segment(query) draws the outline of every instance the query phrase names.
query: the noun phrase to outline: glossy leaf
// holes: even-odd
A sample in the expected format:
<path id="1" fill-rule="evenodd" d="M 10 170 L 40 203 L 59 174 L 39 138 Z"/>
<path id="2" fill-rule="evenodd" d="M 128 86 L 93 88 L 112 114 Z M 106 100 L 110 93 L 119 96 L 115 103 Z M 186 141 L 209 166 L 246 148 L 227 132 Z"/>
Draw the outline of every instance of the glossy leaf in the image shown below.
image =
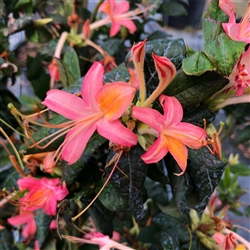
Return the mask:
<path id="1" fill-rule="evenodd" d="M 195 190 L 198 194 L 200 203 L 196 205 L 196 210 L 201 213 L 205 208 L 210 197 L 219 183 L 225 167 L 226 163 L 222 161 L 218 158 L 216 154 L 212 154 L 206 147 L 202 147 L 200 150 L 189 149 L 189 161 L 187 169 L 188 173 L 189 173 L 195 188 Z"/>
<path id="2" fill-rule="evenodd" d="M 179 70 L 175 78 L 168 87 L 163 93 L 169 96 L 175 96 L 181 103 L 184 107 L 188 108 L 192 108 L 197 107 L 197 105 L 201 103 L 209 97 L 215 93 L 223 87 L 228 83 L 228 79 L 227 79 L 220 74 L 214 71 L 209 72 L 205 72 L 205 73 L 199 76 L 189 76 L 185 74 L 182 70 Z"/>
<path id="3" fill-rule="evenodd" d="M 194 75 L 198 76 L 203 74 L 204 72 L 208 71 L 212 71 L 216 69 L 215 67 L 210 61 L 204 53 L 200 51 L 196 51 L 193 55 L 184 59 L 183 58 L 183 62 L 182 67 L 184 72 L 188 75 Z"/>
<path id="4" fill-rule="evenodd" d="M 68 87 L 69 86 L 73 83 L 75 82 L 74 76 L 72 74 L 68 66 L 65 62 L 58 58 L 56 58 L 57 63 L 58 65 L 58 69 L 59 69 L 62 82 L 64 88 Z"/>
<path id="5" fill-rule="evenodd" d="M 240 176 L 249 176 L 250 174 L 250 169 L 247 165 L 240 163 L 232 166 L 230 166 L 230 170 L 231 172 Z"/>
<path id="6" fill-rule="evenodd" d="M 91 217 L 93 220 L 95 225 L 98 232 L 100 232 L 105 235 L 112 237 L 113 230 L 113 226 L 112 222 L 113 212 L 104 207 L 100 201 L 98 200 L 96 200 L 92 206 L 88 209 L 88 212 Z M 82 197 L 81 200 L 84 204 L 86 206 L 89 204 L 94 197 Z"/>
<path id="7" fill-rule="evenodd" d="M 16 250 L 19 249 L 15 246 L 14 245 L 14 241 L 13 234 L 6 228 L 0 230 L 0 238 L 1 250 Z"/>
<path id="8" fill-rule="evenodd" d="M 75 81 L 81 77 L 80 67 L 79 66 L 78 55 L 77 55 L 75 50 L 70 46 L 68 46 L 64 54 L 63 61 L 66 65 L 68 69 L 71 73 Z M 61 71 L 60 72 L 61 74 Z M 62 80 L 63 82 L 63 79 Z"/>
<path id="9" fill-rule="evenodd" d="M 104 189 L 101 193 L 98 198 L 101 202 L 108 210 L 113 211 L 118 211 L 116 212 L 125 211 L 127 207 L 127 206 L 126 202 L 124 200 L 121 195 L 115 188 L 112 184 L 113 183 L 108 183 Z M 96 185 L 95 189 L 96 195 L 104 184 L 105 180 L 106 179 L 103 179 Z"/>
<path id="10" fill-rule="evenodd" d="M 38 242 L 40 247 L 44 244 L 49 233 L 49 227 L 52 220 L 52 217 L 47 215 L 43 210 L 37 210 L 34 214 L 36 224 L 37 228 L 36 234 L 37 236 Z"/>
<path id="11" fill-rule="evenodd" d="M 143 207 L 145 190 L 144 186 L 144 182 L 146 177 L 147 171 L 147 166 L 140 157 L 143 152 L 141 148 L 137 147 L 132 147 L 128 153 L 122 155 L 118 165 L 120 168 L 115 170 L 111 178 L 112 183 L 119 191 L 123 198 L 129 206 L 128 209 L 134 213 L 136 220 L 142 219 L 144 215 L 144 209 Z M 106 175 L 109 174 L 113 166 L 113 164 L 109 167 L 105 168 Z M 107 164 L 111 160 L 115 153 L 110 153 L 107 159 Z"/>
<path id="12" fill-rule="evenodd" d="M 231 73 L 235 64 L 240 57 L 243 52 L 245 47 L 245 43 L 231 40 L 225 33 L 221 33 L 215 40 L 205 44 L 204 49 L 205 53 L 212 63 L 217 69 L 220 73 L 228 77 Z"/>

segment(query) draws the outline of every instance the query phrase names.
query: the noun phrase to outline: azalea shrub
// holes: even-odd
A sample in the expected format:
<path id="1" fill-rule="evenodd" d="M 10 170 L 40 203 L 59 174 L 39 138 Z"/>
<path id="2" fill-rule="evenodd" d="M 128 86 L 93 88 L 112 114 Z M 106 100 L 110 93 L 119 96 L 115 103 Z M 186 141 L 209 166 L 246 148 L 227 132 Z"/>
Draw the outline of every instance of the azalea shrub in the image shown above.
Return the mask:
<path id="1" fill-rule="evenodd" d="M 249 138 L 250 67 L 249 59 L 250 4 L 241 21 L 237 23 L 233 3 L 229 0 L 214 0 L 209 3 L 203 17 L 204 51 L 195 51 L 188 47 L 183 39 L 173 39 L 165 32 L 147 33 L 145 27 L 149 21 L 162 23 L 151 18 L 157 13 L 178 15 L 185 14 L 185 1 L 177 2 L 109 0 L 99 1 L 91 13 L 87 8 L 86 1 L 45 1 L 2 0 L 1 35 L 0 53 L 1 91 L 0 105 L 1 137 L 1 174 L 0 227 L 1 245 L 6 249 L 142 249 L 226 249 L 250 249 L 250 243 L 236 232 L 239 226 L 228 219 L 228 211 L 249 217 L 250 204 L 242 204 L 238 199 L 247 192 L 241 188 L 237 177 L 250 175 L 249 168 L 239 161 L 237 153 L 232 152 L 228 159 L 222 148 L 222 142 L 233 133 L 237 135 L 234 142 L 242 147 L 247 147 Z M 28 56 L 21 63 L 17 55 L 20 48 L 10 52 L 7 36 L 23 30 L 28 41 L 34 44 L 36 53 Z M 25 70 L 33 94 L 16 96 L 10 91 L 9 84 L 15 85 L 17 75 Z M 224 112 L 226 120 L 216 124 L 218 112 Z M 241 205 L 245 206 L 244 214 L 240 211 Z"/>

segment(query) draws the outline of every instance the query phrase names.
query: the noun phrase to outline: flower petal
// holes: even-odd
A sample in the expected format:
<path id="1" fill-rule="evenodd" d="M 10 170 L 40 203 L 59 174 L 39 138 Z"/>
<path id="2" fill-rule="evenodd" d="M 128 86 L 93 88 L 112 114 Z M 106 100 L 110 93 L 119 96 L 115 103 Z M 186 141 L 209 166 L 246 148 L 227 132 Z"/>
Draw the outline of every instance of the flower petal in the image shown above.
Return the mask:
<path id="1" fill-rule="evenodd" d="M 109 120 L 114 120 L 120 118 L 122 115 L 126 110 L 131 103 L 133 99 L 136 89 L 130 85 L 126 83 L 122 82 L 114 82 L 116 83 L 111 83 L 107 84 L 101 88 L 96 97 L 96 99 L 99 104 L 101 111 L 104 112 L 105 118 Z"/>
<path id="2" fill-rule="evenodd" d="M 42 103 L 42 104 L 46 106 L 53 111 L 69 119 L 74 120 L 86 115 L 86 112 L 84 111 L 84 107 L 88 107 L 87 106 L 86 102 L 82 99 L 70 93 L 61 90 L 53 89 L 54 90 L 49 90 L 45 99 Z"/>
<path id="3" fill-rule="evenodd" d="M 42 188 L 41 181 L 39 179 L 30 177 L 24 177 L 19 179 L 18 179 L 17 183 L 20 189 L 22 190 L 26 189 L 30 190 L 35 189 L 40 189 Z"/>
<path id="4" fill-rule="evenodd" d="M 81 91 L 83 100 L 93 109 L 97 110 L 100 108 L 99 107 L 96 101 L 96 95 L 101 88 L 102 88 L 103 84 L 104 67 L 99 63 L 95 61 L 91 67 L 88 71 L 84 78 L 82 85 L 82 89 Z"/>
<path id="5" fill-rule="evenodd" d="M 137 28 L 133 21 L 128 18 L 127 19 L 123 18 L 124 19 L 116 19 L 115 22 L 116 24 L 120 26 L 120 25 L 126 27 L 128 29 L 129 33 L 134 34 L 137 29 Z M 113 26 L 113 23 L 112 24 Z"/>
<path id="6" fill-rule="evenodd" d="M 115 143 L 116 144 L 124 146 L 131 146 L 136 145 L 137 141 L 137 137 L 134 133 L 124 126 L 122 124 L 119 120 L 111 121 L 105 120 L 107 119 L 101 119 L 97 124 L 97 130 L 100 135 Z"/>
<path id="7" fill-rule="evenodd" d="M 117 15 L 125 13 L 129 11 L 130 5 L 127 1 L 123 0 L 121 1 L 117 4 L 113 13 L 113 15 Z"/>
<path id="8" fill-rule="evenodd" d="M 88 126 L 83 128 L 82 123 L 71 130 L 67 135 L 64 141 L 65 144 L 62 149 L 62 158 L 70 165 L 76 162 L 81 156 L 90 138 L 95 131 L 96 129 L 96 125 L 94 124 Z"/>
<path id="9" fill-rule="evenodd" d="M 157 111 L 153 109 L 149 108 L 139 107 L 133 107 L 132 110 L 132 117 L 137 119 L 147 124 L 154 129 L 159 132 L 161 132 L 164 127 L 165 122 L 165 118 Z"/>
<path id="10" fill-rule="evenodd" d="M 205 145 L 206 144 L 206 140 L 207 134 L 205 130 L 199 127 L 189 123 L 182 122 L 175 126 L 170 126 L 161 132 L 170 137 L 174 138 L 180 141 L 184 144 L 192 148 L 198 149 Z"/>
<path id="11" fill-rule="evenodd" d="M 177 124 L 182 120 L 183 116 L 183 110 L 181 105 L 179 101 L 174 97 L 169 97 L 165 95 L 162 94 L 159 98 L 159 100 L 162 106 L 163 106 L 165 121 L 165 126 L 167 126 L 170 124 Z"/>
<path id="12" fill-rule="evenodd" d="M 168 142 L 166 137 L 164 135 L 160 135 L 157 139 L 147 151 L 147 152 L 142 155 L 141 157 L 142 159 L 146 164 L 155 163 L 161 160 L 168 152 L 169 151 L 167 142 Z"/>
<path id="13" fill-rule="evenodd" d="M 110 37 L 112 37 L 116 35 L 119 31 L 121 26 L 116 22 L 112 22 L 112 24 L 110 30 Z"/>
<path id="14" fill-rule="evenodd" d="M 171 137 L 167 137 L 168 144 L 169 150 L 169 151 L 178 164 L 179 166 L 182 170 L 182 172 L 175 175 L 181 175 L 185 172 L 187 165 L 187 159 L 188 153 L 187 148 L 183 143 L 176 139 Z"/>

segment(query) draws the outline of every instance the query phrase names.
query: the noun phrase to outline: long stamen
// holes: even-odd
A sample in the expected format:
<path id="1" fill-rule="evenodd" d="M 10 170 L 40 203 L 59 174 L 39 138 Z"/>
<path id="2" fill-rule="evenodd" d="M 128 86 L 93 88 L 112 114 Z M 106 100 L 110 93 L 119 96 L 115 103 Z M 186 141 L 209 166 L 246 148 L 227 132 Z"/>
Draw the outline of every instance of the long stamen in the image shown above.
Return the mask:
<path id="1" fill-rule="evenodd" d="M 9 137 L 1 127 L 0 126 L 0 130 L 7 140 L 11 146 L 14 151 L 15 155 L 16 156 L 19 163 L 19 166 L 20 164 L 22 171 L 21 169 L 22 175 L 24 174 L 22 170 L 24 170 L 24 167 L 21 159 L 17 150 L 12 142 Z M 18 170 L 17 170 L 18 172 L 20 171 Z M 2 140 L 1 141 L 2 143 Z"/>
<path id="2" fill-rule="evenodd" d="M 79 218 L 82 214 L 88 210 L 88 209 L 95 201 L 99 196 L 104 189 L 105 188 L 114 172 L 119 161 L 121 156 L 122 156 L 123 151 L 121 150 L 118 154 L 118 156 L 113 168 L 109 175 L 104 184 L 93 200 L 91 201 L 87 207 L 82 210 L 79 214 L 72 218 L 72 221 L 74 221 Z"/>

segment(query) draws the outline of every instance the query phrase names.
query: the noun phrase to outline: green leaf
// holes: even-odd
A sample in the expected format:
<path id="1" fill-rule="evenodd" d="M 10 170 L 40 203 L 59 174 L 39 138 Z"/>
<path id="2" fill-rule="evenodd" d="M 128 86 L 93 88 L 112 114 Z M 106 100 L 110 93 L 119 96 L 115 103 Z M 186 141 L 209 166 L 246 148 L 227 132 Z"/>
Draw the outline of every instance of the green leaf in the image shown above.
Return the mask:
<path id="1" fill-rule="evenodd" d="M 245 208 L 244 212 L 245 216 L 250 217 L 250 205 L 248 205 L 247 208 Z"/>
<path id="2" fill-rule="evenodd" d="M 239 144 L 247 142 L 250 140 L 250 125 L 247 126 L 241 129 L 237 129 L 236 134 L 236 136 L 234 140 L 236 144 Z"/>
<path id="3" fill-rule="evenodd" d="M 210 197 L 214 191 L 218 184 L 220 180 L 224 170 L 226 164 L 218 158 L 216 154 L 212 154 L 206 147 L 202 147 L 201 149 L 197 150 L 193 149 L 189 149 L 189 156 L 188 154 L 189 162 L 187 168 L 187 172 L 189 173 L 193 183 L 194 183 L 195 191 L 198 193 L 200 202 L 199 204 L 196 204 L 196 209 L 200 214 L 204 210 Z"/>
<path id="4" fill-rule="evenodd" d="M 224 77 L 220 74 L 214 71 L 209 71 L 199 76 L 189 76 L 185 74 L 182 70 L 179 70 L 175 78 L 163 93 L 169 96 L 175 96 L 181 103 L 184 107 L 189 108 L 194 108 L 203 102 L 208 98 L 221 89 L 228 83 L 228 79 Z"/>
<path id="5" fill-rule="evenodd" d="M 58 64 L 58 68 L 60 73 L 62 83 L 64 88 L 68 87 L 69 86 L 73 83 L 75 82 L 75 80 L 68 66 L 65 62 L 58 58 L 56 58 L 57 64 Z"/>
<path id="6" fill-rule="evenodd" d="M 182 4 L 178 2 L 171 1 L 169 2 L 163 2 L 160 7 L 159 12 L 168 16 L 184 16 L 188 15 L 187 11 L 183 5 L 184 4 Z"/>
<path id="7" fill-rule="evenodd" d="M 165 39 L 172 36 L 166 33 L 167 32 L 160 30 L 158 30 L 152 33 L 149 33 L 151 34 L 147 37 L 147 41 L 157 40 L 160 39 Z"/>
<path id="8" fill-rule="evenodd" d="M 34 26 L 37 27 L 41 27 L 53 21 L 53 19 L 51 18 L 40 18 L 42 19 L 38 19 L 34 21 Z"/>
<path id="9" fill-rule="evenodd" d="M 221 24 L 224 23 L 228 22 L 229 17 L 220 9 L 218 0 L 214 0 L 209 3 L 209 4 L 203 16 L 203 34 L 205 42 L 206 43 L 208 44 L 216 39 L 220 34 L 224 32 L 223 28 Z"/>
<path id="10" fill-rule="evenodd" d="M 25 33 L 27 38 L 30 42 L 37 43 L 48 43 L 52 38 L 52 37 L 48 30 L 44 26 L 40 27 L 36 27 L 32 26 L 25 30 Z"/>
<path id="11" fill-rule="evenodd" d="M 240 163 L 232 166 L 230 166 L 230 170 L 231 172 L 240 176 L 249 176 L 250 174 L 250 168 L 244 164 Z"/>
<path id="12" fill-rule="evenodd" d="M 100 134 L 95 133 L 90 139 L 82 155 L 79 160 L 78 160 L 73 164 L 69 166 L 70 165 L 65 164 L 62 171 L 62 181 L 65 181 L 67 185 L 68 186 L 72 185 L 75 181 L 84 168 L 88 163 L 89 160 L 94 153 L 96 149 L 97 149 L 108 140 L 104 138 L 99 135 Z"/>
<path id="13" fill-rule="evenodd" d="M 115 38 L 110 38 L 102 44 L 101 47 L 103 49 L 111 56 L 112 56 L 116 55 L 114 54 L 120 51 L 118 50 L 121 50 L 121 48 L 124 42 L 123 40 Z"/>
<path id="14" fill-rule="evenodd" d="M 103 233 L 101 234 L 107 235 L 110 237 L 112 237 L 113 231 L 113 223 L 112 225 L 113 212 L 112 212 L 105 208 L 99 200 L 96 200 L 94 203 L 87 211 L 93 220 L 96 227 L 97 231 Z M 91 202 L 94 197 L 88 198 L 90 197 L 82 197 L 81 200 L 86 206 Z"/>
<path id="15" fill-rule="evenodd" d="M 147 172 L 147 166 L 140 157 L 143 151 L 140 147 L 132 147 L 128 153 L 121 156 L 119 163 L 119 169 L 116 168 L 114 172 L 111 177 L 111 180 L 113 184 L 119 191 L 123 198 L 129 206 L 128 209 L 133 212 L 136 220 L 142 219 L 144 215 L 144 207 L 143 209 L 145 191 L 144 184 Z M 109 175 L 114 165 L 113 164 L 110 166 L 105 168 L 106 175 Z M 114 155 L 114 152 L 111 152 L 108 156 L 107 163 L 111 160 Z"/>
<path id="16" fill-rule="evenodd" d="M 243 52 L 245 47 L 245 43 L 231 40 L 225 33 L 221 33 L 215 40 L 205 44 L 204 49 L 205 53 L 214 66 L 215 66 L 220 73 L 228 77 L 231 73 L 235 64 L 240 57 Z"/>
<path id="17" fill-rule="evenodd" d="M 41 209 L 36 211 L 35 210 L 34 214 L 37 230 L 36 229 L 36 234 L 39 245 L 40 248 L 43 244 L 44 244 L 47 237 L 49 233 L 49 227 L 52 220 L 52 217 L 48 215 L 42 210 Z"/>
<path id="18" fill-rule="evenodd" d="M 216 69 L 204 53 L 200 51 L 196 51 L 193 55 L 184 59 L 182 65 L 183 71 L 188 75 L 194 75 L 198 76 L 202 74 L 207 71 L 211 71 Z"/>
<path id="19" fill-rule="evenodd" d="M 126 202 L 124 200 L 121 195 L 115 188 L 112 184 L 113 183 L 108 183 L 104 189 L 101 193 L 98 198 L 101 202 L 108 210 L 113 211 L 121 212 L 126 210 L 127 206 Z M 104 184 L 105 183 L 105 178 L 98 182 L 99 183 L 95 186 L 95 190 L 96 194 L 98 193 Z"/>
<path id="20" fill-rule="evenodd" d="M 75 51 L 71 46 L 68 46 L 66 49 L 63 59 L 63 61 L 67 66 L 68 69 L 71 73 L 75 81 L 81 77 L 81 74 L 79 65 L 78 56 Z M 61 74 L 61 71 L 60 72 Z"/>
<path id="21" fill-rule="evenodd" d="M 20 0 L 16 3 L 15 8 L 19 8 L 23 5 L 25 5 L 32 2 L 30 1 L 32 0 Z"/>
<path id="22" fill-rule="evenodd" d="M 13 234 L 6 228 L 0 230 L 0 240 L 1 250 L 18 250 L 18 248 L 12 244 L 14 244 Z"/>

